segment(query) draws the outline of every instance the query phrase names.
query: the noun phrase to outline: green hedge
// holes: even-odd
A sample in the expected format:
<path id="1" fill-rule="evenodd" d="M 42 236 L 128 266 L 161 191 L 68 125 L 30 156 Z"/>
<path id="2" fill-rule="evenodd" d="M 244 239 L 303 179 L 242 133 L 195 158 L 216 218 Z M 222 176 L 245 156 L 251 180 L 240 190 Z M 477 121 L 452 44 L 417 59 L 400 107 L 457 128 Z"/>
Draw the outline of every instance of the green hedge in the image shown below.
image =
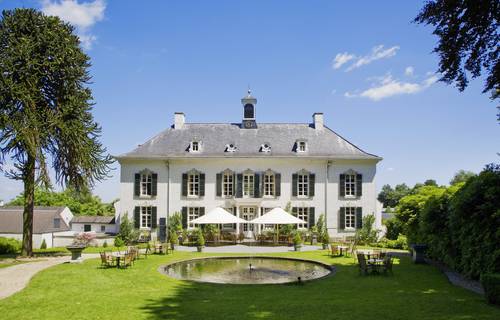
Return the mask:
<path id="1" fill-rule="evenodd" d="M 481 283 L 485 291 L 485 296 L 488 302 L 492 304 L 500 305 L 500 274 L 482 274 L 480 280 L 481 278 Z"/>
<path id="2" fill-rule="evenodd" d="M 0 237 L 0 254 L 14 254 L 18 253 L 21 249 L 21 242 L 15 239 L 10 238 Z"/>

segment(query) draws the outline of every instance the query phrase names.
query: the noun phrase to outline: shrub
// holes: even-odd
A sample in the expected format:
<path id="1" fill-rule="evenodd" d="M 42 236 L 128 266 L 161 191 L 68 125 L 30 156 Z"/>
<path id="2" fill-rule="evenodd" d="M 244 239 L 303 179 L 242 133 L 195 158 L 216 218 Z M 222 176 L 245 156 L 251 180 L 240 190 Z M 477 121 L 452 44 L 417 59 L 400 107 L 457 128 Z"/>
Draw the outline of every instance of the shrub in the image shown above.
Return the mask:
<path id="1" fill-rule="evenodd" d="M 0 237 L 0 254 L 16 254 L 20 251 L 21 247 L 21 242 L 15 239 Z"/>
<path id="2" fill-rule="evenodd" d="M 302 244 L 302 238 L 300 232 L 295 232 L 295 234 L 293 238 L 293 241 L 294 245 L 298 245 Z"/>
<path id="3" fill-rule="evenodd" d="M 84 233 L 79 233 L 75 238 L 73 242 L 74 244 L 79 245 L 88 246 L 95 242 L 96 234 L 92 232 L 82 232 Z"/>
<path id="4" fill-rule="evenodd" d="M 364 217 L 363 218 L 362 225 L 361 229 L 357 231 L 357 240 L 358 238 L 361 243 L 367 244 L 374 243 L 376 242 L 378 238 L 378 234 L 380 231 L 374 228 L 375 216 L 373 215 L 368 215 Z"/>
<path id="5" fill-rule="evenodd" d="M 383 238 L 377 243 L 373 244 L 374 246 L 386 248 L 397 249 L 408 250 L 408 245 L 406 236 L 400 234 L 397 238 L 396 240 L 386 239 L 388 238 Z"/>
<path id="6" fill-rule="evenodd" d="M 482 285 L 485 291 L 485 296 L 487 301 L 492 304 L 500 305 L 500 274 L 482 274 L 480 278 L 481 282 Z"/>
<path id="7" fill-rule="evenodd" d="M 121 237 L 120 236 L 116 236 L 118 237 L 115 237 L 114 242 L 114 246 L 119 248 L 124 246 L 125 244 L 125 243 Z"/>
<path id="8" fill-rule="evenodd" d="M 196 235 L 197 234 L 196 244 L 198 247 L 202 247 L 205 246 L 205 241 L 202 230 L 201 229 L 197 229 Z"/>
<path id="9" fill-rule="evenodd" d="M 132 221 L 128 218 L 128 214 L 126 213 L 121 216 L 120 229 L 119 233 L 118 235 L 125 245 L 129 245 L 137 241 L 139 234 L 134 228 Z"/>
<path id="10" fill-rule="evenodd" d="M 102 247 L 105 248 L 109 247 L 108 246 L 106 239 L 103 243 Z"/>
<path id="11" fill-rule="evenodd" d="M 45 239 L 43 239 L 41 244 L 40 249 L 47 249 L 47 245 Z"/>

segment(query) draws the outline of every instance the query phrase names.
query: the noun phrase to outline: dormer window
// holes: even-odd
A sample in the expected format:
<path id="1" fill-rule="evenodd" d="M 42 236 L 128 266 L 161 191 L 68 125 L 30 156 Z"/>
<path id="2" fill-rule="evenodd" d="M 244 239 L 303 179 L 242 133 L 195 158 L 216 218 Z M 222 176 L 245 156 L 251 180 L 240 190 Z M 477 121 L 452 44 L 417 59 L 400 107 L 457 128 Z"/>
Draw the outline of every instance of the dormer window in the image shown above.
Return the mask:
<path id="1" fill-rule="evenodd" d="M 266 143 L 262 145 L 261 146 L 261 152 L 267 153 L 271 151 L 271 147 L 270 144 Z"/>
<path id="2" fill-rule="evenodd" d="M 296 143 L 296 151 L 300 153 L 306 152 L 307 150 L 307 145 L 306 141 L 302 140 L 298 140 Z"/>
<path id="3" fill-rule="evenodd" d="M 190 152 L 200 152 L 201 146 L 200 147 L 200 142 L 198 141 L 192 141 L 190 147 Z"/>
<path id="4" fill-rule="evenodd" d="M 237 148 L 234 144 L 228 144 L 227 143 L 225 152 L 234 152 L 238 149 Z"/>

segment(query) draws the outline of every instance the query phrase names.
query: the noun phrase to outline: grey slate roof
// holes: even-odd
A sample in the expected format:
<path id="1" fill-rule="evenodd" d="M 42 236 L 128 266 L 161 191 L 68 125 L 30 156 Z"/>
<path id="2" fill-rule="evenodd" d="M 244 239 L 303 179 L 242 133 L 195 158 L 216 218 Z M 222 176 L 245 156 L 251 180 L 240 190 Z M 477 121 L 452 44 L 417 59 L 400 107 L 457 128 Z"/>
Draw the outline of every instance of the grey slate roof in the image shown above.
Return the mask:
<path id="1" fill-rule="evenodd" d="M 71 223 L 90 223 L 109 224 L 115 224 L 115 217 L 113 216 L 76 216 L 72 219 Z"/>
<path id="2" fill-rule="evenodd" d="M 169 128 L 133 150 L 129 152 L 116 157 L 117 159 L 173 158 L 234 157 L 291 157 L 347 159 L 368 159 L 381 160 L 380 157 L 367 153 L 351 143 L 327 127 L 317 130 L 310 124 L 281 124 L 257 123 L 258 129 L 243 129 L 239 123 L 225 124 L 207 124 L 187 123 L 180 129 Z M 301 139 L 306 140 L 308 149 L 307 153 L 299 153 L 295 152 L 296 141 Z M 199 153 L 188 152 L 191 141 L 200 141 L 202 149 Z M 259 152 L 263 143 L 271 144 L 271 153 Z M 226 145 L 232 143 L 238 148 L 235 153 L 225 152 Z"/>
<path id="3" fill-rule="evenodd" d="M 61 213 L 66 207 L 34 207 L 33 228 L 33 233 L 36 234 L 56 232 L 69 231 L 70 227 L 66 224 L 61 216 Z M 0 207 L 0 233 L 13 233 L 17 234 L 23 232 L 23 207 Z M 60 228 L 54 228 L 54 218 L 60 218 Z"/>

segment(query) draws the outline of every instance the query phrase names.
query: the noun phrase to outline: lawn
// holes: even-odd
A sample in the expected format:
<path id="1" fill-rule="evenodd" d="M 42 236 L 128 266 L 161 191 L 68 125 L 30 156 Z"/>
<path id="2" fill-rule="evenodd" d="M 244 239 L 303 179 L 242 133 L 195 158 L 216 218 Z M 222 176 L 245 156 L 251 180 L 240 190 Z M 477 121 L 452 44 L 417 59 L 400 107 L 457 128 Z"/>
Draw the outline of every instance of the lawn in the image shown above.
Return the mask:
<path id="1" fill-rule="evenodd" d="M 227 285 L 195 283 L 171 279 L 157 272 L 159 265 L 169 262 L 208 254 L 177 252 L 168 256 L 151 256 L 138 262 L 129 270 L 101 269 L 99 260 L 89 260 L 80 265 L 70 264 L 59 265 L 44 271 L 35 276 L 27 288 L 11 297 L 0 301 L 0 308 L 3 319 L 205 319 L 405 319 L 500 319 L 500 309 L 486 304 L 483 297 L 449 284 L 445 276 L 432 266 L 412 264 L 409 259 L 403 258 L 394 267 L 394 276 L 360 276 L 352 258 L 329 258 L 325 250 L 313 252 L 287 253 L 276 255 L 319 260 L 337 265 L 338 273 L 333 276 L 299 285 Z"/>

